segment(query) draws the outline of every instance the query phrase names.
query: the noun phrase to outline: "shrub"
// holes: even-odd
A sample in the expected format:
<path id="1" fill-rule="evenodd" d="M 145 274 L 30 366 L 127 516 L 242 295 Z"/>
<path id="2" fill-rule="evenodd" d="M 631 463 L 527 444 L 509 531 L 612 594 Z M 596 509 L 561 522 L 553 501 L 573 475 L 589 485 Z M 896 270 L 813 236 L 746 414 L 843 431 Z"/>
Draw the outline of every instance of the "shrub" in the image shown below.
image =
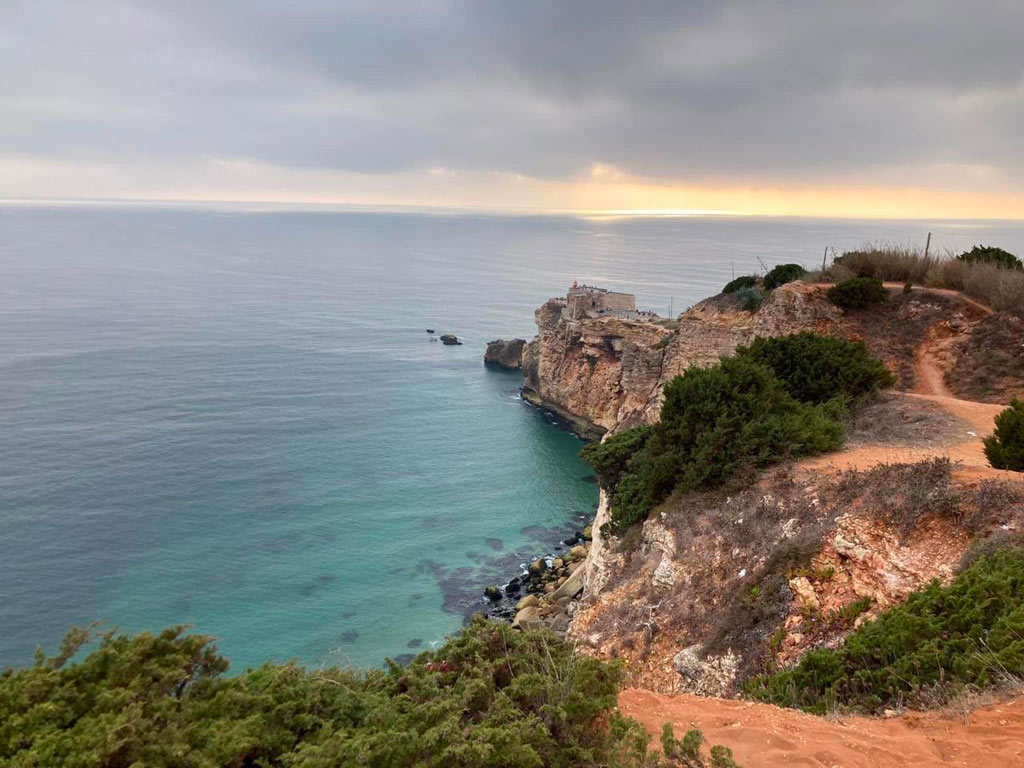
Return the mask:
<path id="1" fill-rule="evenodd" d="M 1009 407 L 996 416 L 994 433 L 984 439 L 984 452 L 993 468 L 1017 471 L 1024 471 L 1024 400 L 1013 399 Z"/>
<path id="2" fill-rule="evenodd" d="M 828 297 L 833 304 L 845 308 L 863 308 L 883 301 L 889 296 L 880 279 L 869 277 L 854 277 L 843 281 L 829 288 L 827 292 Z"/>
<path id="3" fill-rule="evenodd" d="M 736 355 L 749 358 L 770 368 L 791 396 L 803 402 L 822 403 L 837 397 L 856 398 L 893 384 L 894 378 L 881 361 L 871 355 L 862 341 L 849 341 L 836 337 L 802 332 L 785 336 L 759 338 L 748 346 L 737 349 Z"/>
<path id="4" fill-rule="evenodd" d="M 730 357 L 711 368 L 692 367 L 666 385 L 660 423 L 654 426 L 642 447 L 626 461 L 626 469 L 614 486 L 606 485 L 612 496 L 611 532 L 620 533 L 630 525 L 643 520 L 652 508 L 675 491 L 684 492 L 723 484 L 739 467 L 763 467 L 791 456 L 799 456 L 837 449 L 842 442 L 842 427 L 825 408 L 802 403 L 791 397 L 769 368 L 746 357 Z M 621 455 L 607 461 L 608 466 L 621 467 Z"/>
<path id="5" fill-rule="evenodd" d="M 773 703 L 823 713 L 838 705 L 876 712 L 887 706 L 904 704 L 927 691 L 951 697 L 968 685 L 982 687 L 1024 674 L 1024 549 L 1000 551 L 979 559 L 945 588 L 937 580 L 853 632 L 837 650 L 823 649 L 809 652 L 796 667 L 779 673 L 752 678 L 743 688 L 750 696 Z"/>
<path id="6" fill-rule="evenodd" d="M 702 754 L 701 748 L 704 742 L 704 737 L 701 731 L 696 729 L 689 730 L 681 740 L 675 738 L 674 731 L 671 724 L 667 723 L 663 727 L 661 738 L 662 754 L 675 765 L 679 765 L 683 768 L 703 768 L 707 765 Z M 710 748 L 711 768 L 741 768 L 733 759 L 732 751 L 726 747 L 719 745 L 715 745 Z"/>
<path id="7" fill-rule="evenodd" d="M 741 289 L 756 286 L 756 277 L 749 275 L 745 275 L 735 278 L 727 283 L 722 290 L 722 293 L 733 293 Z"/>
<path id="8" fill-rule="evenodd" d="M 764 279 L 764 285 L 766 289 L 773 289 L 790 282 L 799 279 L 806 274 L 806 270 L 800 265 L 795 263 L 779 265 L 768 272 Z"/>
<path id="9" fill-rule="evenodd" d="M 590 444 L 584 447 L 580 453 L 581 457 L 592 466 L 602 486 L 609 488 L 615 487 L 626 473 L 628 460 L 643 448 L 651 434 L 651 426 L 639 426 L 624 431 L 606 438 L 603 442 Z"/>
<path id="10" fill-rule="evenodd" d="M 913 285 L 912 281 L 908 280 L 904 284 L 902 290 L 902 294 L 910 294 L 913 289 Z"/>
<path id="11" fill-rule="evenodd" d="M 760 290 L 755 287 L 748 287 L 738 290 L 735 295 L 739 303 L 741 309 L 752 313 L 761 307 L 764 297 Z"/>
<path id="12" fill-rule="evenodd" d="M 890 243 L 867 244 L 859 250 L 846 252 L 834 260 L 833 269 L 838 266 L 845 276 L 875 277 L 884 281 L 907 282 L 919 283 L 923 282 L 928 271 L 938 260 L 934 257 L 925 258 L 919 249 L 909 246 L 903 246 Z"/>
<path id="13" fill-rule="evenodd" d="M 267 664 L 227 678 L 228 664 L 207 636 L 185 635 L 180 627 L 132 636 L 106 633 L 93 651 L 76 663 L 67 663 L 90 639 L 89 632 L 71 632 L 57 657 L 44 658 L 40 652 L 34 667 L 5 671 L 0 677 L 0 765 L 48 766 L 250 766 L 310 768 L 345 765 L 533 768 L 588 765 L 651 766 L 647 737 L 638 723 L 617 715 L 616 696 L 624 675 L 623 666 L 575 654 L 569 645 L 547 632 L 519 632 L 480 617 L 438 649 L 421 654 L 409 666 L 358 672 L 334 668 L 308 670 L 295 664 Z"/>
<path id="14" fill-rule="evenodd" d="M 969 251 L 962 253 L 955 258 L 965 262 L 991 264 L 1001 268 L 1008 269 L 1024 270 L 1024 262 L 1014 255 L 998 247 L 976 245 Z"/>

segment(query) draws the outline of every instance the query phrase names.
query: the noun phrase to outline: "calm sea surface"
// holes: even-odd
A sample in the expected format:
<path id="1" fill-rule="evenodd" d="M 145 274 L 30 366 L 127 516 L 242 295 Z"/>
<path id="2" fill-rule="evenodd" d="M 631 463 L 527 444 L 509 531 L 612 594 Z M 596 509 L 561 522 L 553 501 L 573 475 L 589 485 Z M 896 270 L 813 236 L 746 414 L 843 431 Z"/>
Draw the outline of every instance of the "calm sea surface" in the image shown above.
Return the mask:
<path id="1" fill-rule="evenodd" d="M 870 239 L 921 242 L 929 229 L 938 248 L 990 243 L 1024 253 L 1024 225 L 727 218 L 603 219 L 157 208 L 0 206 L 0 665 L 30 663 L 37 642 L 51 651 L 67 627 L 96 620 L 131 631 L 185 622 L 217 638 L 236 669 L 269 659 L 366 665 L 427 647 L 461 626 L 464 613 L 481 604 L 481 588 L 508 576 L 529 556 L 544 552 L 592 512 L 598 495 L 575 439 L 518 399 L 519 375 L 486 370 L 480 362 L 487 339 L 534 334 L 533 309 L 576 279 L 636 293 L 642 307 L 679 310 L 719 289 L 731 276 L 789 260 L 819 265 L 824 246 L 851 247 Z M 426 328 L 460 335 L 461 348 L 430 343 Z"/>

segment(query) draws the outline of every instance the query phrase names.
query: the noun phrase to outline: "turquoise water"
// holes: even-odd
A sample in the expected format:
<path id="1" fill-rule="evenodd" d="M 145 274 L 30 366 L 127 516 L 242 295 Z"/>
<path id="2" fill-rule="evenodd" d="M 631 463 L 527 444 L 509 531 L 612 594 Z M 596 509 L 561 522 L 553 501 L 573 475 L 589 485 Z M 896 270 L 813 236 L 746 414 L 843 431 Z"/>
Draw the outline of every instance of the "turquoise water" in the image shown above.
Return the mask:
<path id="1" fill-rule="evenodd" d="M 437 643 L 481 603 L 481 588 L 514 574 L 520 562 L 545 551 L 592 513 L 597 494 L 588 469 L 576 456 L 580 442 L 518 399 L 519 375 L 484 369 L 480 359 L 487 339 L 533 335 L 532 310 L 577 279 L 636 292 L 642 306 L 678 310 L 719 288 L 732 274 L 794 259 L 813 265 L 824 245 L 851 246 L 873 237 L 907 240 L 933 228 L 939 247 L 991 242 L 1024 252 L 1021 225 L 744 219 L 598 219 L 101 207 L 4 207 L 0 215 L 0 664 L 29 663 L 36 642 L 52 649 L 68 626 L 99 620 L 131 631 L 185 622 L 216 637 L 237 668 L 270 659 L 369 665 Z M 429 341 L 425 328 L 460 334 L 466 345 L 450 348 Z"/>

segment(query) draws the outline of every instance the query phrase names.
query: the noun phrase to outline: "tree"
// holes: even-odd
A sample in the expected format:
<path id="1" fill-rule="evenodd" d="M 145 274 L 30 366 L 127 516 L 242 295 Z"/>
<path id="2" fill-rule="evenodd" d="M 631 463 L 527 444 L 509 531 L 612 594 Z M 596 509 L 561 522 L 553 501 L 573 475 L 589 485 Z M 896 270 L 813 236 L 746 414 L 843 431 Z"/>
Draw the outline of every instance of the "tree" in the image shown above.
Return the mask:
<path id="1" fill-rule="evenodd" d="M 992 264 L 998 267 L 1019 270 L 1024 270 L 1024 263 L 1016 256 L 998 247 L 976 245 L 970 250 L 958 255 L 957 259 L 967 262 Z"/>

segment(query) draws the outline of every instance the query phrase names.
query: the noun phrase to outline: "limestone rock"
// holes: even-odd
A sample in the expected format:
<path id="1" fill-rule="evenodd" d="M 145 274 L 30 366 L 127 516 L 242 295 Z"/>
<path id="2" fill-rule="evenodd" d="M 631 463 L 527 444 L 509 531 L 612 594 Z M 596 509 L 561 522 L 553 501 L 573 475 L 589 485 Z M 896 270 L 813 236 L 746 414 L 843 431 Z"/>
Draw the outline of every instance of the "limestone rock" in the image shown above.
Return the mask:
<path id="1" fill-rule="evenodd" d="M 688 691 L 699 695 L 720 697 L 725 695 L 731 687 L 736 677 L 738 666 L 738 658 L 730 653 L 701 658 L 701 645 L 693 645 L 679 651 L 673 659 L 673 664 L 676 670 L 684 679 Z"/>
<path id="2" fill-rule="evenodd" d="M 800 602 L 804 607 L 815 610 L 820 610 L 820 602 L 809 580 L 803 576 L 797 576 L 789 581 L 789 586 Z"/>
<path id="3" fill-rule="evenodd" d="M 516 607 L 517 611 L 531 607 L 536 607 L 539 603 L 538 596 L 531 594 L 524 596 L 517 604 Z"/>
<path id="4" fill-rule="evenodd" d="M 540 617 L 539 611 L 537 606 L 529 606 L 517 611 L 512 627 L 527 630 L 541 628 L 544 624 Z"/>
<path id="5" fill-rule="evenodd" d="M 450 334 L 444 334 L 440 336 L 441 342 L 445 345 L 463 345 L 456 335 Z"/>
<path id="6" fill-rule="evenodd" d="M 514 370 L 522 368 L 523 353 L 527 342 L 522 339 L 498 339 L 488 343 L 484 356 L 485 364 L 506 369 Z"/>

